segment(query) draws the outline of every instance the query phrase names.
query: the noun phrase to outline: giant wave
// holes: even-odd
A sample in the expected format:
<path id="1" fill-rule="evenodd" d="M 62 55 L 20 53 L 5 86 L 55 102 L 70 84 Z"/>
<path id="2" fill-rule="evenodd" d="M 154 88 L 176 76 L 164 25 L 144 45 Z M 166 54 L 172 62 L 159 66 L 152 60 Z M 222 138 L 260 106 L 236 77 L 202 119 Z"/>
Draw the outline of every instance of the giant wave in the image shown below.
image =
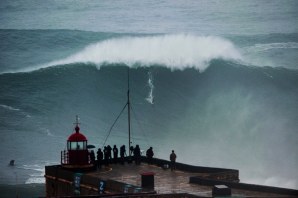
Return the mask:
<path id="1" fill-rule="evenodd" d="M 212 60 L 220 59 L 251 66 L 262 66 L 282 67 L 292 69 L 297 69 L 296 58 L 298 38 L 298 34 L 279 34 L 265 35 L 243 36 L 232 35 L 220 36 L 206 36 L 195 34 L 124 34 L 62 30 L 0 30 L 0 37 L 2 40 L 0 55 L 1 73 L 27 72 L 49 67 L 60 66 L 65 64 L 86 63 L 90 63 L 94 64 L 99 68 L 104 65 L 123 64 L 133 67 L 158 65 L 169 68 L 172 70 L 190 68 L 195 68 L 200 71 L 206 70 Z"/>
<path id="2" fill-rule="evenodd" d="M 211 60 L 215 59 L 219 59 L 237 61 L 242 61 L 242 56 L 238 49 L 234 46 L 232 42 L 224 38 L 212 36 L 199 36 L 188 34 L 178 34 L 176 35 L 161 35 L 137 37 L 126 37 L 110 39 L 91 44 L 81 51 L 61 60 L 55 61 L 42 65 L 25 69 L 24 71 L 30 71 L 42 68 L 58 65 L 62 65 L 76 63 L 94 63 L 99 67 L 106 64 L 124 64 L 133 67 L 139 65 L 143 66 L 162 65 L 173 70 L 189 68 L 195 68 L 203 72 L 209 65 Z"/>

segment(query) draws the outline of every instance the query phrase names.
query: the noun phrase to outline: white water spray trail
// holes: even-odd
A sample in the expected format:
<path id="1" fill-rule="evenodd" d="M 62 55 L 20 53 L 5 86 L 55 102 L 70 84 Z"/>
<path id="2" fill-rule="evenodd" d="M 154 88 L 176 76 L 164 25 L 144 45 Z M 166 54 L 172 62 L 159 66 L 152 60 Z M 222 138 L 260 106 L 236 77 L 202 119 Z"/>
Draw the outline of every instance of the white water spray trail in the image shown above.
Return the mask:
<path id="1" fill-rule="evenodd" d="M 151 72 L 148 72 L 148 85 L 150 89 L 150 90 L 146 99 L 148 103 L 149 102 L 150 104 L 154 104 L 154 98 L 153 93 L 154 87 L 153 80 L 153 76 Z"/>

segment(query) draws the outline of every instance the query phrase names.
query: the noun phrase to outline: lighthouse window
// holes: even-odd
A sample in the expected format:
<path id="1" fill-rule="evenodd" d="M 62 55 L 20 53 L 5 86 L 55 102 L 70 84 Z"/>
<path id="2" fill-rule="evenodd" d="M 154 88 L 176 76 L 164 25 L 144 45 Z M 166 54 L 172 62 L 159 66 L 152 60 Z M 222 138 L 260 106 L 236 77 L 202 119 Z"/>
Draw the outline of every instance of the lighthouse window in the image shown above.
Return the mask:
<path id="1" fill-rule="evenodd" d="M 67 147 L 71 150 L 86 150 L 86 141 L 81 141 L 83 142 L 69 142 L 69 147 Z"/>
<path id="2" fill-rule="evenodd" d="M 77 142 L 71 142 L 70 145 L 70 150 L 76 150 L 77 148 Z"/>
<path id="3" fill-rule="evenodd" d="M 77 142 L 77 148 L 75 149 L 79 150 L 83 150 L 83 142 Z"/>

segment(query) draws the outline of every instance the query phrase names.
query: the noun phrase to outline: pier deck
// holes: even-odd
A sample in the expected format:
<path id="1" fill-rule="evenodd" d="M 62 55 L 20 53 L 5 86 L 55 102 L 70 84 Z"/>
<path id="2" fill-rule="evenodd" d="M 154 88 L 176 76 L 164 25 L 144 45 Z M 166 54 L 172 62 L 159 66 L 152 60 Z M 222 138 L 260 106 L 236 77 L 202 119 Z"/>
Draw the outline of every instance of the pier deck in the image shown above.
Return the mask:
<path id="1" fill-rule="evenodd" d="M 158 194 L 177 193 L 190 193 L 203 196 L 211 196 L 212 192 L 212 188 L 207 186 L 199 186 L 195 184 L 189 184 L 189 177 L 194 175 L 199 176 L 203 176 L 207 174 L 201 173 L 194 173 L 186 172 L 178 170 L 171 171 L 170 169 L 164 169 L 155 165 L 149 165 L 143 162 L 141 165 L 129 164 L 126 163 L 125 165 L 113 164 L 108 167 L 104 167 L 100 170 L 87 174 L 93 177 L 96 177 L 108 180 L 109 179 L 129 184 L 136 186 L 141 186 L 141 174 L 147 172 L 154 172 L 154 189 Z"/>
<path id="2" fill-rule="evenodd" d="M 153 164 L 147 164 L 143 158 L 142 162 L 139 166 L 133 163 L 117 164 L 111 164 L 108 166 L 104 166 L 100 169 L 80 172 L 79 170 L 73 170 L 65 169 L 59 165 L 53 166 L 46 166 L 46 193 L 47 197 L 77 196 L 75 190 L 74 176 L 79 173 L 80 177 L 79 191 L 80 195 L 98 197 L 114 195 L 118 197 L 161 197 L 165 198 L 170 197 L 212 197 L 212 190 L 215 185 L 224 185 L 231 189 L 231 197 L 297 197 L 298 190 L 279 188 L 274 187 L 239 183 L 239 170 L 205 167 L 194 166 L 178 163 L 176 165 L 176 170 L 165 169 L 163 165 L 169 163 L 165 160 L 155 159 Z M 142 177 L 147 173 L 154 173 L 154 186 L 151 188 L 142 187 Z M 101 181 L 106 182 L 105 195 L 100 194 L 99 185 Z M 139 191 L 135 190 L 142 189 Z"/>
<path id="3" fill-rule="evenodd" d="M 212 197 L 212 190 L 213 186 L 200 185 L 196 184 L 190 183 L 190 177 L 195 176 L 208 178 L 212 174 L 206 173 L 194 172 L 190 172 L 178 170 L 171 171 L 170 169 L 163 169 L 162 167 L 145 163 L 138 165 L 125 163 L 125 165 L 117 164 L 112 164 L 107 167 L 103 167 L 96 171 L 88 173 L 89 176 L 94 177 L 100 178 L 104 180 L 113 180 L 129 184 L 135 186 L 141 186 L 141 174 L 147 172 L 154 172 L 154 189 L 157 194 L 168 194 L 185 193 L 202 197 Z M 238 189 L 232 189 L 232 196 L 243 197 L 250 197 L 254 196 L 261 197 L 293 197 L 288 195 L 282 195 L 274 193 L 263 192 Z"/>

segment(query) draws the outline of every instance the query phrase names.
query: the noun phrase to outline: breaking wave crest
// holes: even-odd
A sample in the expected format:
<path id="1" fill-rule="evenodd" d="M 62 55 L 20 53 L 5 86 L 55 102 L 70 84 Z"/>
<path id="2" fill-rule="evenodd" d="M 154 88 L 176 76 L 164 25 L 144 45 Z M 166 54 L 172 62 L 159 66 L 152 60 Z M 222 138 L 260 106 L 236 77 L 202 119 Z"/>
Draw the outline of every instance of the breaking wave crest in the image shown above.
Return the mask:
<path id="1" fill-rule="evenodd" d="M 211 60 L 215 59 L 219 59 L 237 61 L 242 61 L 242 56 L 238 49 L 228 40 L 220 37 L 210 36 L 199 36 L 188 34 L 179 34 L 175 35 L 163 35 L 139 37 L 124 37 L 105 40 L 88 46 L 83 50 L 64 59 L 56 61 L 29 69 L 29 71 L 58 65 L 62 65 L 76 63 L 91 63 L 95 64 L 99 67 L 105 64 L 125 64 L 131 67 L 135 67 L 139 65 L 143 66 L 160 65 L 164 66 L 173 70 L 182 70 L 186 68 L 195 68 L 200 71 L 204 71 L 208 67 Z"/>
<path id="2" fill-rule="evenodd" d="M 256 44 L 252 46 L 246 48 L 245 50 L 251 52 L 249 51 L 261 52 L 276 49 L 298 49 L 298 43 L 296 42 L 287 42 L 283 43 L 272 43 L 260 44 Z"/>

